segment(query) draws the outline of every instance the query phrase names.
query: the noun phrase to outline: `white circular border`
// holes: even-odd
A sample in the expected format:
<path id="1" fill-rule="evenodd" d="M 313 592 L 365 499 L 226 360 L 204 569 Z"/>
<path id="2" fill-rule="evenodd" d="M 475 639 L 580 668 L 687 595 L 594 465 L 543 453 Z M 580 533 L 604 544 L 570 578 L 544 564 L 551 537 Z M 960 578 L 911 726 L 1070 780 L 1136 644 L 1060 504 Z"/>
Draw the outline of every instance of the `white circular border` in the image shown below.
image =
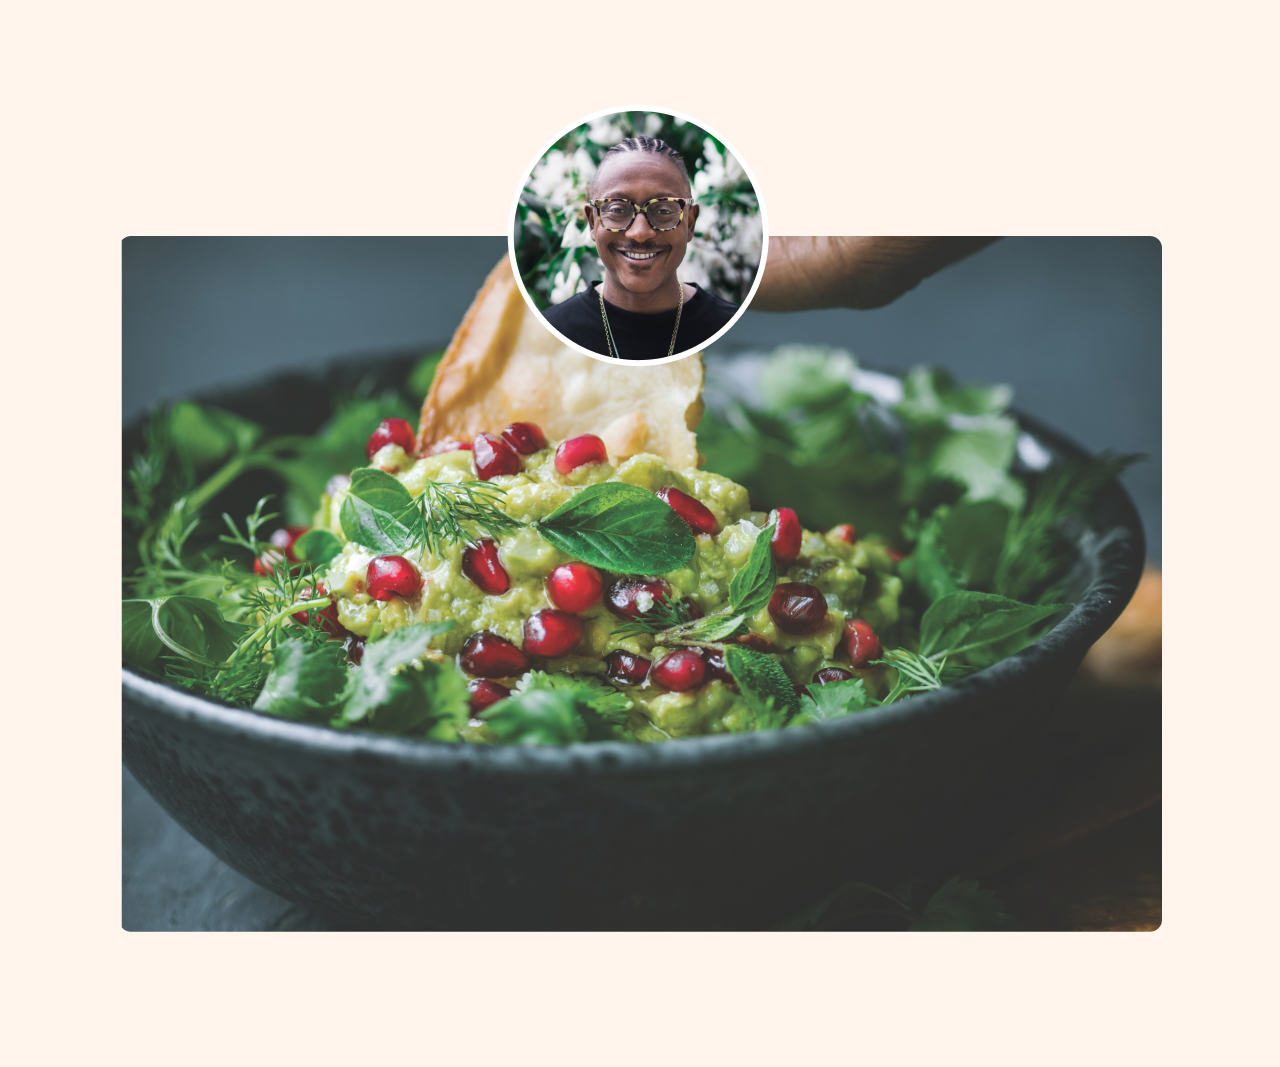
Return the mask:
<path id="1" fill-rule="evenodd" d="M 759 184 L 741 154 L 713 128 L 686 113 L 657 106 L 628 106 L 602 109 L 587 115 L 563 128 L 544 145 L 521 177 L 510 209 L 508 233 L 509 257 L 516 282 L 527 305 L 538 317 L 544 327 L 567 346 L 590 357 L 611 365 L 632 367 L 653 366 L 676 361 L 711 346 L 730 330 L 749 307 L 762 279 L 768 254 L 769 231 L 766 208 Z M 762 228 L 761 257 L 752 286 L 746 298 L 726 325 L 697 347 L 665 357 L 649 360 L 635 360 L 619 359 L 587 349 L 570 340 L 552 326 L 531 299 L 517 265 L 515 249 L 515 223 L 520 197 L 533 170 L 546 154 L 561 138 L 592 119 L 627 111 L 655 112 L 682 119 L 716 138 L 737 160 L 752 183 L 757 196 Z"/>

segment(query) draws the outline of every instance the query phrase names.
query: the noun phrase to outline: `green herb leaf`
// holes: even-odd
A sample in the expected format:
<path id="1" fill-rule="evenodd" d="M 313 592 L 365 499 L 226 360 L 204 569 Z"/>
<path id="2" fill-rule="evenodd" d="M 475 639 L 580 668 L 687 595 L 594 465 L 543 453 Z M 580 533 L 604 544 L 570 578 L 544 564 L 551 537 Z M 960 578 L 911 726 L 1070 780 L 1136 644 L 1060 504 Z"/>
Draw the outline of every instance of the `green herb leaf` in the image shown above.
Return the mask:
<path id="1" fill-rule="evenodd" d="M 338 657 L 339 645 L 335 642 L 328 647 L 290 640 L 277 647 L 272 654 L 273 666 L 262 691 L 253 706 L 257 709 L 290 718 L 308 721 L 326 721 L 337 711 L 349 672 Z"/>
<path id="2" fill-rule="evenodd" d="M 863 680 L 855 678 L 824 684 L 809 685 L 801 702 L 802 712 L 798 718 L 804 718 L 808 721 L 824 722 L 876 707 L 878 702 L 867 693 Z"/>
<path id="3" fill-rule="evenodd" d="M 946 505 L 941 505 L 921 526 L 914 551 L 902 562 L 900 570 L 904 579 L 914 581 L 927 600 L 932 603 L 965 587 L 963 577 L 953 563 L 943 540 L 943 523 L 951 509 Z"/>
<path id="4" fill-rule="evenodd" d="M 970 591 L 961 591 L 943 597 L 926 610 L 921 621 L 921 653 L 927 657 L 964 655 L 1018 634 L 1062 610 L 1066 605 L 1027 605 L 997 595 Z"/>
<path id="5" fill-rule="evenodd" d="M 584 714 L 590 707 L 585 690 L 574 687 L 569 689 L 537 688 L 514 694 L 479 714 L 501 743 L 528 745 L 551 744 L 567 744 L 584 740 L 588 734 Z"/>
<path id="6" fill-rule="evenodd" d="M 367 645 L 359 671 L 352 672 L 339 720 L 343 724 L 359 723 L 372 717 L 375 728 L 389 728 L 399 732 L 407 732 L 415 726 L 422 726 L 438 717 L 452 716 L 457 710 L 451 706 L 433 709 L 427 702 L 427 692 L 422 683 L 425 675 L 436 675 L 441 667 L 437 664 L 419 659 L 434 637 L 455 625 L 451 620 L 443 623 L 416 624 L 398 629 L 379 640 Z"/>
<path id="7" fill-rule="evenodd" d="M 123 600 L 123 623 L 122 638 L 124 662 L 136 668 L 149 668 L 164 648 L 152 625 L 153 605 L 149 599 Z"/>
<path id="8" fill-rule="evenodd" d="M 960 503 L 952 507 L 942 520 L 942 538 L 949 558 L 959 572 L 961 588 L 990 589 L 1011 516 L 1010 508 L 995 499 Z"/>
<path id="9" fill-rule="evenodd" d="M 960 881 L 957 875 L 943 885 L 928 902 L 920 916 L 907 928 L 911 931 L 995 931 L 1012 929 L 1012 918 L 1004 911 L 1004 907 L 992 891 L 981 889 L 977 881 Z"/>
<path id="10" fill-rule="evenodd" d="M 763 728 L 780 725 L 800 710 L 800 702 L 790 679 L 776 657 L 734 643 L 725 648 L 726 667 L 734 679 L 748 704 L 757 715 L 758 723 L 768 723 Z"/>
<path id="11" fill-rule="evenodd" d="M 342 552 L 342 542 L 326 529 L 312 529 L 298 538 L 293 547 L 299 561 L 310 564 L 317 569 L 328 563 Z"/>
<path id="12" fill-rule="evenodd" d="M 261 427 L 229 412 L 210 406 L 203 406 L 190 401 L 181 401 L 173 405 L 169 415 L 169 427 L 175 449 L 187 461 L 196 466 L 201 466 L 222 460 L 234 452 L 247 452 L 262 435 Z"/>
<path id="13" fill-rule="evenodd" d="M 730 614 L 722 612 L 707 616 L 661 631 L 656 638 L 657 644 L 715 642 L 722 641 L 746 631 L 745 614 Z"/>
<path id="14" fill-rule="evenodd" d="M 387 553 L 401 553 L 414 546 L 417 541 L 414 528 L 417 519 L 412 496 L 396 478 L 376 468 L 362 468 L 353 472 L 350 489 L 339 514 L 343 532 L 347 539 L 368 548 Z"/>
<path id="15" fill-rule="evenodd" d="M 594 711 L 609 722 L 623 724 L 627 721 L 627 713 L 634 705 L 634 701 L 624 693 L 605 682 L 590 675 L 563 673 L 551 673 L 535 670 L 525 674 L 516 684 L 516 692 L 522 693 L 539 689 L 580 691 L 579 698 L 590 705 Z"/>
<path id="16" fill-rule="evenodd" d="M 775 521 L 767 525 L 757 536 L 747 562 L 731 579 L 729 590 L 730 600 L 734 613 L 746 616 L 753 615 L 767 605 L 772 595 L 777 579 L 777 568 L 770 544 L 776 525 Z"/>
<path id="17" fill-rule="evenodd" d="M 694 537 L 683 520 L 651 492 L 625 483 L 603 483 L 583 489 L 536 526 L 546 540 L 578 559 L 591 565 L 626 574 L 664 574 L 682 566 L 692 560 L 696 547 Z"/>
<path id="18" fill-rule="evenodd" d="M 159 640 L 171 651 L 185 658 L 209 667 L 215 667 L 230 658 L 241 638 L 250 628 L 240 624 L 228 622 L 223 618 L 217 604 L 210 600 L 189 596 L 174 596 L 151 601 L 153 629 Z"/>

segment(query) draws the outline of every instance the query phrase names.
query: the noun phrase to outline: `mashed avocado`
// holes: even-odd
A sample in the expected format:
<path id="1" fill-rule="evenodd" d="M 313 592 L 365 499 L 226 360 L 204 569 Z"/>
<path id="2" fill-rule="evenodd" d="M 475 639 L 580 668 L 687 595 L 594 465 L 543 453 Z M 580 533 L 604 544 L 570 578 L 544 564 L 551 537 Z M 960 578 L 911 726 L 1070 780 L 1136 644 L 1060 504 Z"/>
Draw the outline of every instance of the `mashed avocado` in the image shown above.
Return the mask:
<path id="1" fill-rule="evenodd" d="M 403 554 L 421 572 L 422 586 L 408 598 L 374 599 L 366 590 L 366 572 L 377 552 L 345 539 L 340 513 L 347 490 L 324 496 L 314 524 L 341 539 L 342 551 L 319 577 L 334 598 L 340 625 L 360 637 L 378 636 L 411 624 L 454 620 L 454 628 L 435 639 L 427 655 L 442 661 L 457 657 L 472 634 L 486 630 L 522 648 L 525 622 L 533 612 L 553 607 L 544 586 L 549 573 L 574 559 L 528 526 L 497 539 L 498 558 L 510 581 L 501 595 L 488 595 L 463 573 L 464 543 L 443 545 L 438 556 L 413 547 Z M 521 472 L 493 477 L 486 483 L 503 491 L 501 510 L 523 524 L 543 520 L 586 486 L 618 481 L 653 492 L 670 487 L 700 501 L 715 519 L 715 532 L 697 534 L 694 556 L 686 565 L 658 576 L 671 588 L 670 601 L 685 601 L 707 616 L 728 606 L 730 582 L 747 561 L 770 513 L 752 510 L 745 488 L 722 476 L 693 468 L 675 470 L 657 456 L 640 453 L 615 466 L 607 462 L 584 465 L 564 475 L 555 466 L 555 441 L 521 460 Z M 815 632 L 801 635 L 782 632 L 766 607 L 747 618 L 748 635 L 737 640 L 774 653 L 794 684 L 808 685 L 817 671 L 834 665 L 850 669 L 841 641 L 847 618 L 862 618 L 879 634 L 898 623 L 901 583 L 886 545 L 842 537 L 838 529 L 826 534 L 803 531 L 798 559 L 778 566 L 778 582 L 801 582 L 818 589 L 827 602 L 827 616 Z M 714 678 L 685 692 L 668 691 L 653 682 L 616 686 L 632 700 L 627 730 L 640 741 L 740 730 L 748 709 L 730 681 Z M 607 679 L 606 655 L 619 649 L 656 663 L 668 652 L 648 633 L 618 633 L 627 620 L 610 609 L 607 595 L 578 615 L 586 625 L 572 653 L 554 658 L 530 657 L 536 670 Z M 460 449 L 416 459 L 393 443 L 376 452 L 370 465 L 391 474 L 416 498 L 429 482 L 476 482 L 472 452 Z M 887 690 L 882 667 L 853 671 L 875 695 Z M 485 741 L 487 729 L 475 719 L 464 737 Z M 606 591 L 621 575 L 602 571 Z M 496 679 L 510 688 L 518 677 Z"/>

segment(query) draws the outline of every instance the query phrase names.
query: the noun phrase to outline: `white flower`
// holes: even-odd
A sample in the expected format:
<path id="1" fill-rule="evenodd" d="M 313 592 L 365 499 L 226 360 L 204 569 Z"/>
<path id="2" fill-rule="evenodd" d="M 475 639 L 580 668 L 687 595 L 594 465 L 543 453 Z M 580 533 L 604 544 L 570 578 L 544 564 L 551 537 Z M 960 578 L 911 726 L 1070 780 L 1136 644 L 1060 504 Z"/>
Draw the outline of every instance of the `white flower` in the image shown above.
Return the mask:
<path id="1" fill-rule="evenodd" d="M 567 276 L 564 271 L 557 272 L 553 280 L 553 285 L 549 298 L 551 304 L 558 304 L 570 298 L 585 287 L 585 283 L 582 278 L 578 262 L 574 259 L 569 265 Z"/>
<path id="2" fill-rule="evenodd" d="M 561 243 L 561 248 L 570 248 L 590 246 L 595 245 L 586 226 L 580 227 L 575 217 L 571 218 L 565 228 Z"/>
<path id="3" fill-rule="evenodd" d="M 612 121 L 610 116 L 601 116 L 590 121 L 587 137 L 592 143 L 603 146 L 611 146 L 622 140 L 624 135 L 620 126 Z"/>
<path id="4" fill-rule="evenodd" d="M 662 116 L 650 112 L 645 118 L 644 131 L 645 135 L 652 137 L 656 137 L 663 124 Z"/>

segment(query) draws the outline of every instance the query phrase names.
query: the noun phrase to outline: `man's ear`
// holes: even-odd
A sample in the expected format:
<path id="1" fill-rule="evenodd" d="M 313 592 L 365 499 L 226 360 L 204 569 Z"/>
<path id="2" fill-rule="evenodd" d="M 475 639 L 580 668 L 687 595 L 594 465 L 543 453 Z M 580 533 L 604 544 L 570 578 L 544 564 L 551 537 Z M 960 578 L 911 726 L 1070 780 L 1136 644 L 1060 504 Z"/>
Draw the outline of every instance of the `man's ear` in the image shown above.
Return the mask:
<path id="1" fill-rule="evenodd" d="M 690 239 L 694 236 L 694 230 L 696 219 L 700 210 L 699 206 L 695 204 L 688 207 L 686 212 L 686 216 L 688 225 L 688 235 Z"/>
<path id="2" fill-rule="evenodd" d="M 584 210 L 586 218 L 588 232 L 594 241 L 596 235 L 596 221 L 594 208 L 589 204 L 584 206 Z"/>

